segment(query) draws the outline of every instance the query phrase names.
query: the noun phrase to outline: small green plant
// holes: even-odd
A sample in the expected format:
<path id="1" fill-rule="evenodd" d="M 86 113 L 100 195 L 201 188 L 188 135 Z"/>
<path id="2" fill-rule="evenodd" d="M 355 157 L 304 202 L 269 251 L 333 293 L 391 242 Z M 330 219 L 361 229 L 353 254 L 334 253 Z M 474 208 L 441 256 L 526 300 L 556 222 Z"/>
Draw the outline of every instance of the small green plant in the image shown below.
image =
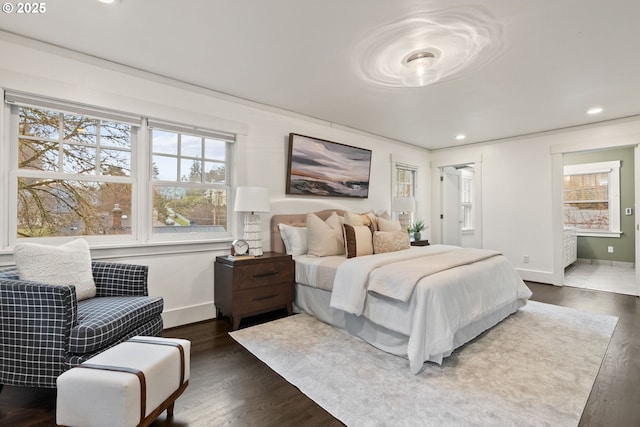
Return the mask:
<path id="1" fill-rule="evenodd" d="M 424 221 L 420 219 L 417 219 L 415 223 L 411 226 L 410 231 L 414 233 L 419 233 L 424 229 L 426 228 Z"/>

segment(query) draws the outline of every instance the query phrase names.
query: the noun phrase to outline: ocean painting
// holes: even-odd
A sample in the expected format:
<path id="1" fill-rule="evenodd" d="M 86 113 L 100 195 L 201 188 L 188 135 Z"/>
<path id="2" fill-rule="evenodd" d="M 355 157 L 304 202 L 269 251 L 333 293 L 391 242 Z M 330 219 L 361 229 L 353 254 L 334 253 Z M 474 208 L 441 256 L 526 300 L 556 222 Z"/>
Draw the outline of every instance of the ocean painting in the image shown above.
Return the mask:
<path id="1" fill-rule="evenodd" d="M 371 160 L 371 150 L 346 145 L 311 137 L 291 133 L 289 137 L 289 156 L 286 194 L 343 197 L 367 198 L 368 194 Z"/>

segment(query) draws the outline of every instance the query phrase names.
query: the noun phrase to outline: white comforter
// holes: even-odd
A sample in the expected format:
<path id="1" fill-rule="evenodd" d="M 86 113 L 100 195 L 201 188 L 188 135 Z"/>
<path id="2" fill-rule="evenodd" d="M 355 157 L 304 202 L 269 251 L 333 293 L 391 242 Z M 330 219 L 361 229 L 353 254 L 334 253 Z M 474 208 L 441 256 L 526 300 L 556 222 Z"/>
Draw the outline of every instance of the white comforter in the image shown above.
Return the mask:
<path id="1" fill-rule="evenodd" d="M 330 306 L 358 316 L 363 315 L 379 325 L 410 336 L 407 351 L 412 373 L 419 372 L 424 361 L 440 362 L 462 343 L 456 333 L 473 335 L 469 339 L 498 322 L 507 315 L 526 303 L 531 293 L 514 268 L 505 257 L 493 251 L 469 254 L 456 246 L 435 245 L 385 254 L 352 258 L 342 263 L 336 272 Z M 413 311 L 408 319 L 401 320 L 396 316 L 387 315 L 380 307 L 380 299 L 388 299 L 395 310 L 400 304 Z M 467 259 L 463 262 L 450 261 L 457 251 Z M 415 269 L 415 265 L 425 265 L 428 273 L 424 274 Z M 375 300 L 375 310 L 368 310 L 367 303 L 369 299 Z M 394 285 L 402 287 L 395 296 Z M 414 260 L 416 264 L 409 269 L 410 260 Z M 441 264 L 442 269 L 434 268 L 433 264 Z M 443 263 L 437 260 L 444 258 L 449 260 Z M 407 294 L 411 297 L 403 301 Z M 479 324 L 481 330 L 476 333 Z"/>

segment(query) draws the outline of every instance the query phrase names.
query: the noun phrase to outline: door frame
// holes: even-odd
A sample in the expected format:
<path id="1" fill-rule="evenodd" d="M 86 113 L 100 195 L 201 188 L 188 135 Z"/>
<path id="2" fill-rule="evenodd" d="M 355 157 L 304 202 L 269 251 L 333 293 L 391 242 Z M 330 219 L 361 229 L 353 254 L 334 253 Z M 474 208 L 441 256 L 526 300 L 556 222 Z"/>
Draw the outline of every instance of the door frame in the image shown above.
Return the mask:
<path id="1" fill-rule="evenodd" d="M 640 205 L 640 144 L 622 141 L 614 142 L 609 141 L 609 143 L 602 143 L 558 145 L 551 147 L 552 173 L 552 221 L 553 243 L 553 265 L 552 284 L 558 286 L 564 286 L 564 258 L 563 191 L 564 163 L 563 158 L 564 154 L 602 149 L 632 147 L 634 148 L 634 186 L 635 232 L 635 258 L 634 262 L 636 283 L 636 288 L 640 296 L 640 217 L 638 209 Z"/>
<path id="2" fill-rule="evenodd" d="M 449 159 L 445 159 L 440 161 L 430 162 L 430 167 L 432 176 L 431 195 L 431 217 L 433 226 L 431 232 L 431 237 L 432 243 L 442 243 L 442 229 L 440 215 L 442 212 L 442 189 L 440 181 L 440 173 L 442 168 L 449 167 L 453 167 L 468 164 L 474 164 L 474 217 L 475 231 L 480 247 L 484 247 L 482 213 L 482 155 L 475 157 L 465 157 Z"/>

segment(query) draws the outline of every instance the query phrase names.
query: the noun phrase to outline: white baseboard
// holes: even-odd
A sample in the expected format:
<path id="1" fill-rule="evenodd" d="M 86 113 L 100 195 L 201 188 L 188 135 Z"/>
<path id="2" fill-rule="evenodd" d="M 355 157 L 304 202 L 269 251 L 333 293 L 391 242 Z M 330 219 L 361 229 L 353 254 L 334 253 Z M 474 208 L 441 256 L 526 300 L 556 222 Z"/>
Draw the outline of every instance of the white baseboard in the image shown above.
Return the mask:
<path id="1" fill-rule="evenodd" d="M 165 329 L 211 319 L 216 318 L 215 307 L 213 302 L 212 302 L 186 307 L 182 307 L 175 309 L 165 311 L 162 313 L 163 321 L 163 326 Z"/>
<path id="2" fill-rule="evenodd" d="M 531 270 L 518 268 L 516 269 L 523 280 L 541 283 L 553 284 L 553 275 L 551 272 L 535 270 Z"/>

